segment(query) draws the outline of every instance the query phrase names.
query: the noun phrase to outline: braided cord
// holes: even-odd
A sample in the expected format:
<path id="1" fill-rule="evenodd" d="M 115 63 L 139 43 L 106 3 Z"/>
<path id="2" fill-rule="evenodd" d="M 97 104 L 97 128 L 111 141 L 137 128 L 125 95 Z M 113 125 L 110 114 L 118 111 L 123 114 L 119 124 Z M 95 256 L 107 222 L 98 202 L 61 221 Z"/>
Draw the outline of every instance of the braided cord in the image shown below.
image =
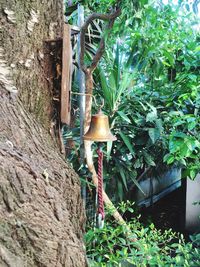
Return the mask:
<path id="1" fill-rule="evenodd" d="M 105 215 L 104 211 L 103 194 L 103 153 L 101 149 L 102 148 L 98 148 L 97 152 L 98 156 L 98 214 L 101 214 L 102 221 L 104 219 Z"/>

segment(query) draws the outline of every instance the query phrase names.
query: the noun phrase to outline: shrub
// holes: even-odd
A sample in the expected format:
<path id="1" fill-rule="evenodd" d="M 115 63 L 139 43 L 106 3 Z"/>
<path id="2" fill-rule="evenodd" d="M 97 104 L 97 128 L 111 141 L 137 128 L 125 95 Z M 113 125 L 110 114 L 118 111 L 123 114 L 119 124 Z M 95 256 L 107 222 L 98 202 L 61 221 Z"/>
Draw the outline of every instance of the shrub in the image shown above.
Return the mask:
<path id="1" fill-rule="evenodd" d="M 131 234 L 127 232 L 127 227 L 124 225 L 118 225 L 108 216 L 103 229 L 94 228 L 88 230 L 85 236 L 85 240 L 87 252 L 87 256 L 91 267 L 127 266 L 145 267 L 148 266 L 168 266 L 195 267 L 200 266 L 200 259 L 199 234 L 192 238 L 192 242 L 186 243 L 182 234 L 175 233 L 170 229 L 163 232 L 155 228 L 153 224 L 146 226 L 142 225 L 139 221 L 139 216 L 132 219 L 127 224 L 131 232 Z M 133 211 L 130 207 L 129 203 L 122 203 L 120 208 L 124 211 L 127 209 L 133 213 Z"/>

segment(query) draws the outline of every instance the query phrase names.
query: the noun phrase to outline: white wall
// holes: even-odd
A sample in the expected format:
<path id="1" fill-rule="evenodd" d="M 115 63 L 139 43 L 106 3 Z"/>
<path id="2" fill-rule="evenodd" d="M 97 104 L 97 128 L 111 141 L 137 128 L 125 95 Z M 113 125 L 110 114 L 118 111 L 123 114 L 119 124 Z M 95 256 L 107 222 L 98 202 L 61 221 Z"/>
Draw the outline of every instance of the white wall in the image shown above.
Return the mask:
<path id="1" fill-rule="evenodd" d="M 186 230 L 192 233 L 193 232 L 200 231 L 200 205 L 193 205 L 194 202 L 200 202 L 200 174 L 198 174 L 194 181 L 187 179 L 186 192 L 186 220 L 185 224 Z"/>

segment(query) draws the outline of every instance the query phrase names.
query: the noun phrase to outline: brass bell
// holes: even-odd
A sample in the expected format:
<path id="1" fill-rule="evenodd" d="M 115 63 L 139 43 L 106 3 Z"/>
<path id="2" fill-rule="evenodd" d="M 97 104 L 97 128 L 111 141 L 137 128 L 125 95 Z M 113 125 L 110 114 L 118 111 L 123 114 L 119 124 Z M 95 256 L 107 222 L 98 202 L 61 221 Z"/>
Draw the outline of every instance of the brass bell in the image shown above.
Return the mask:
<path id="1" fill-rule="evenodd" d="M 113 136 L 109 128 L 109 125 L 108 116 L 104 115 L 100 110 L 98 114 L 92 115 L 90 127 L 88 131 L 84 136 L 83 139 L 85 140 L 101 142 L 113 141 L 117 139 L 116 138 L 114 135 Z"/>

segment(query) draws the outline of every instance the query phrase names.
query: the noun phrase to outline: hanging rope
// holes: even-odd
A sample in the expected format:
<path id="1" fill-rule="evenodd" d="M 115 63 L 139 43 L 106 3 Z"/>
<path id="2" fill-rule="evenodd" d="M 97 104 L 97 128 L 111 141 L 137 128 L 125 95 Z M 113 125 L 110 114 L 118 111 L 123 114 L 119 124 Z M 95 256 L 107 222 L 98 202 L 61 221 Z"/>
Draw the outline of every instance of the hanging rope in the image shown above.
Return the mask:
<path id="1" fill-rule="evenodd" d="M 104 211 L 103 194 L 103 155 L 102 148 L 99 146 L 98 150 L 97 148 L 98 160 L 98 224 L 99 228 L 103 228 L 104 221 L 105 215 Z"/>

